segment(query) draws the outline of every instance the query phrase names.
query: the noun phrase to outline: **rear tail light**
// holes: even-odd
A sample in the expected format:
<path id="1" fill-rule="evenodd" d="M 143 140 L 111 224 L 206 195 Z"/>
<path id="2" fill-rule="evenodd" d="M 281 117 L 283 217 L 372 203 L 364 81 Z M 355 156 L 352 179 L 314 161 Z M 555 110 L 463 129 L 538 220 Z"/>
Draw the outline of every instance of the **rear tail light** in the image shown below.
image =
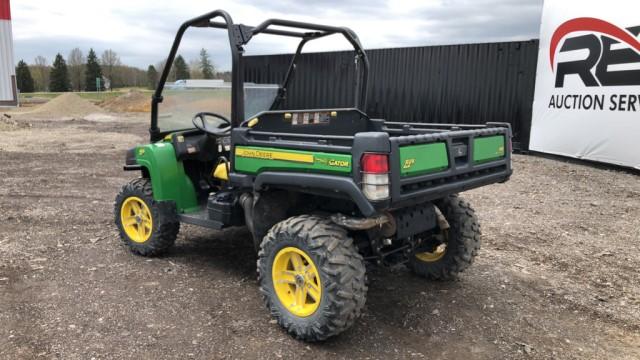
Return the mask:
<path id="1" fill-rule="evenodd" d="M 364 153 L 361 159 L 362 181 L 362 189 L 366 197 L 371 200 L 381 200 L 389 198 L 389 167 L 388 154 L 368 153 Z"/>
<path id="2" fill-rule="evenodd" d="M 361 165 L 362 171 L 366 173 L 375 173 L 380 174 L 389 172 L 388 159 L 388 154 L 366 153 L 362 155 Z"/>

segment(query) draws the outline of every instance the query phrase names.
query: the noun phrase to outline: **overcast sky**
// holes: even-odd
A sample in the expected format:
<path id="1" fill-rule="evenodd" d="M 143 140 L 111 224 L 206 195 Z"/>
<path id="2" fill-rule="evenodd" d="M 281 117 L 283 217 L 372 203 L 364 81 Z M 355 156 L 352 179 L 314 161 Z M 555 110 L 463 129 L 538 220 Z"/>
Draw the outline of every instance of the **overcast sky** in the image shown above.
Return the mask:
<path id="1" fill-rule="evenodd" d="M 269 18 L 280 18 L 350 27 L 358 34 L 365 48 L 377 48 L 524 40 L 538 37 L 543 0 L 421 0 L 417 1 L 383 0 L 316 0 L 312 1 L 272 0 L 217 1 L 187 0 L 174 1 L 138 0 L 81 1 L 71 0 L 44 1 L 40 0 L 14 0 L 11 2 L 16 61 L 22 58 L 30 64 L 37 55 L 45 56 L 50 64 L 58 51 L 66 58 L 73 47 L 80 47 L 86 54 L 91 46 L 100 54 L 103 50 L 111 48 L 119 54 L 123 63 L 145 68 L 150 64 L 156 64 L 166 57 L 176 30 L 183 21 L 217 8 L 227 10 L 235 23 L 255 25 Z M 214 29 L 196 29 L 187 33 L 180 51 L 188 60 L 195 59 L 200 48 L 207 48 L 219 68 L 228 69 L 230 65 L 228 46 L 222 30 Z M 288 53 L 295 50 L 295 43 L 285 38 L 265 35 L 259 35 L 247 47 L 247 54 Z M 306 51 L 340 50 L 348 48 L 348 44 L 339 37 L 333 36 L 311 43 Z"/>

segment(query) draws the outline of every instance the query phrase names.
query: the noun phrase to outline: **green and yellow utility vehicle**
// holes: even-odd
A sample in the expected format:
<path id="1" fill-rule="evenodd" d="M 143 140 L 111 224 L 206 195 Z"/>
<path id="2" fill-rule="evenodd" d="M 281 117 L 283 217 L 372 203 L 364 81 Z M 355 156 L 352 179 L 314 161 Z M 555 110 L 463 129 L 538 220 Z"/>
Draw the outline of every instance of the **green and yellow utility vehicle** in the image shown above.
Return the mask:
<path id="1" fill-rule="evenodd" d="M 366 110 L 369 61 L 355 33 L 347 28 L 272 19 L 255 26 L 235 24 L 226 12 L 217 10 L 185 22 L 178 32 L 152 100 L 150 142 L 127 151 L 125 170 L 140 171 L 141 177 L 124 186 L 115 200 L 115 220 L 123 242 L 137 255 L 152 256 L 164 252 L 175 243 L 181 222 L 216 229 L 245 225 L 249 229 L 258 258 L 257 268 L 260 291 L 268 310 L 291 335 L 307 341 L 323 340 L 349 328 L 362 311 L 366 299 L 365 262 L 383 265 L 405 264 L 412 272 L 427 279 L 448 280 L 470 266 L 480 247 L 480 227 L 471 205 L 456 194 L 462 191 L 508 180 L 511 174 L 511 131 L 508 124 L 460 125 L 430 123 L 410 123 L 368 118 Z M 353 108 L 303 109 L 282 109 L 281 105 L 305 43 L 334 34 L 343 36 L 355 49 L 355 102 Z M 232 58 L 231 84 L 219 84 L 218 89 L 174 90 L 164 87 L 185 30 L 193 26 L 226 29 Z M 242 56 L 246 45 L 257 35 L 275 35 L 302 39 L 280 84 L 245 83 Z M 228 94 L 228 110 L 220 108 Z M 180 107 L 180 98 L 192 107 Z"/>

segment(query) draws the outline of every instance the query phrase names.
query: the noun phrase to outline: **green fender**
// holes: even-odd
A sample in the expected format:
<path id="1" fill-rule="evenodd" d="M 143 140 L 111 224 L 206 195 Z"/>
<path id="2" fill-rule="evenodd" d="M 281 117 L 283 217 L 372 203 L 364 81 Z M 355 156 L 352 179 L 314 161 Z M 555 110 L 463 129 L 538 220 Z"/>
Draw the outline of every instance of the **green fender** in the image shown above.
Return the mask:
<path id="1" fill-rule="evenodd" d="M 147 169 L 151 179 L 154 200 L 159 201 L 174 201 L 176 205 L 178 213 L 185 213 L 199 210 L 195 188 L 191 180 L 185 173 L 183 163 L 177 160 L 173 145 L 167 142 L 159 142 L 136 147 L 135 152 L 137 164 Z"/>

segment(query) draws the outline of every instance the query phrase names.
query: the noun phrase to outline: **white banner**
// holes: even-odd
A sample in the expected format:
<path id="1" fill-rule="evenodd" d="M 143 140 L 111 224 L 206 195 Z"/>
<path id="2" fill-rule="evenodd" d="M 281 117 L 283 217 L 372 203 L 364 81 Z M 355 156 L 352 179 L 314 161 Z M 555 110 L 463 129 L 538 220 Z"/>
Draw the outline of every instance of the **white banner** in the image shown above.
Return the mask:
<path id="1" fill-rule="evenodd" d="M 530 142 L 531 150 L 621 165 L 640 169 L 640 1 L 620 0 L 545 0 L 542 19 Z"/>

